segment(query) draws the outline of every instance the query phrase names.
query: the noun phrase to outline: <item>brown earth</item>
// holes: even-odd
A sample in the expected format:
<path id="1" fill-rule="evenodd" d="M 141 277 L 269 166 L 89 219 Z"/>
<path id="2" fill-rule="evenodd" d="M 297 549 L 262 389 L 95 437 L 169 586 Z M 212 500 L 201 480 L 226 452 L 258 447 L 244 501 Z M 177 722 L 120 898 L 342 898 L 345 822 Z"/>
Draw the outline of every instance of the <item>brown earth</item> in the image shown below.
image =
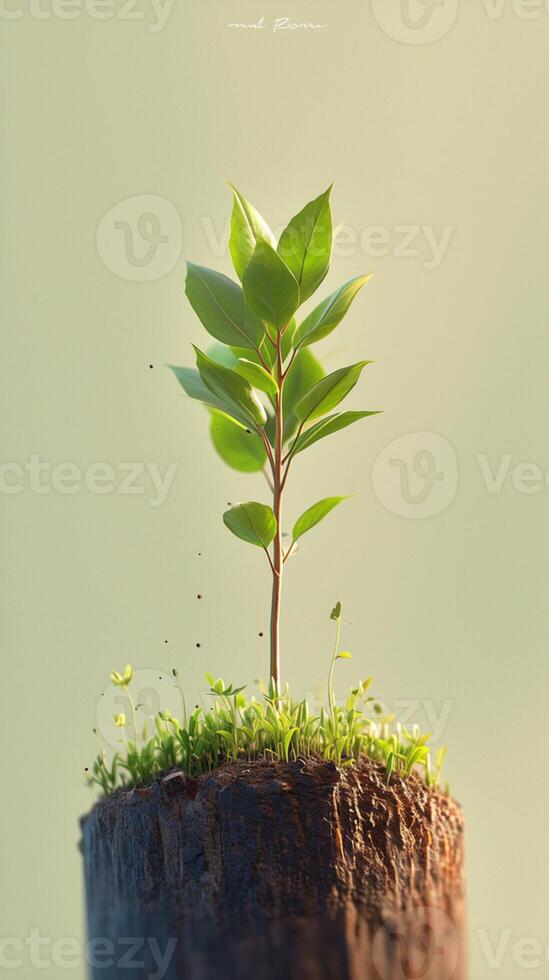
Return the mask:
<path id="1" fill-rule="evenodd" d="M 94 979 L 162 977 L 166 980 L 341 980 L 465 980 L 465 938 L 464 824 L 461 809 L 451 798 L 432 791 L 415 777 L 405 780 L 393 775 L 388 786 L 383 768 L 367 759 L 342 769 L 321 760 L 305 759 L 290 763 L 260 762 L 227 765 L 191 781 L 179 772 L 168 773 L 148 788 L 119 792 L 96 805 L 82 822 L 89 937 L 109 940 L 114 947 L 112 971 L 103 964 L 91 970 Z M 142 947 L 133 958 L 144 965 L 131 969 L 126 938 L 142 939 Z M 158 967 L 158 949 L 165 950 L 171 938 L 174 949 L 167 969 Z M 119 959 L 125 954 L 129 965 L 122 970 Z"/>

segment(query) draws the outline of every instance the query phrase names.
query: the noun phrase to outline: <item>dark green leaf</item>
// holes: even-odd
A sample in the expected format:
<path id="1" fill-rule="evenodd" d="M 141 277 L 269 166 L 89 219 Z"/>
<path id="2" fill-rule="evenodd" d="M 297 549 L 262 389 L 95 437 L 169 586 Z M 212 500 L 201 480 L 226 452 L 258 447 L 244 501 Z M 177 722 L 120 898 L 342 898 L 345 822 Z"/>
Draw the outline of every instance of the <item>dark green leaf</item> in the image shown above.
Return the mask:
<path id="1" fill-rule="evenodd" d="M 259 242 L 256 247 L 243 275 L 243 286 L 246 302 L 258 317 L 280 330 L 289 323 L 299 304 L 299 287 L 292 273 L 274 249 L 267 243 Z"/>
<path id="2" fill-rule="evenodd" d="M 230 408 L 234 408 L 255 424 L 263 425 L 267 417 L 264 407 L 255 393 L 244 379 L 234 371 L 222 366 L 211 359 L 194 346 L 197 360 L 197 366 L 202 380 L 212 393 Z"/>
<path id="3" fill-rule="evenodd" d="M 276 248 L 276 241 L 270 229 L 262 217 L 250 203 L 231 185 L 234 197 L 229 247 L 236 272 L 241 280 L 258 241 L 263 241 Z"/>
<path id="4" fill-rule="evenodd" d="M 227 277 L 212 270 L 188 262 L 187 267 L 186 294 L 195 312 L 208 332 L 223 344 L 236 345 L 249 349 L 257 349 L 264 336 L 264 330 L 262 325 L 245 303 L 242 288 Z"/>
<path id="5" fill-rule="evenodd" d="M 331 188 L 309 203 L 296 215 L 291 220 L 281 236 L 278 246 L 278 252 L 292 272 L 300 288 L 300 304 L 312 295 L 325 277 L 329 267 L 332 243 L 332 223 L 329 199 Z"/>
<path id="6" fill-rule="evenodd" d="M 305 511 L 297 521 L 293 528 L 292 537 L 295 542 L 305 533 L 312 528 L 327 516 L 335 507 L 348 498 L 344 496 L 334 496 L 320 500 Z"/>
<path id="7" fill-rule="evenodd" d="M 341 402 L 356 384 L 365 365 L 372 362 L 362 361 L 353 365 L 338 370 L 325 377 L 316 384 L 301 398 L 296 407 L 296 414 L 301 422 L 311 421 L 325 414 Z"/>
<path id="8" fill-rule="evenodd" d="M 247 502 L 235 506 L 223 514 L 223 520 L 226 526 L 238 537 L 246 542 L 260 547 L 267 548 L 275 536 L 277 528 L 276 518 L 271 508 L 263 504 L 255 502 Z"/>
<path id="9" fill-rule="evenodd" d="M 343 318 L 355 297 L 362 287 L 373 275 L 371 274 L 356 277 L 337 290 L 314 309 L 298 327 L 294 339 L 295 348 L 306 346 L 323 338 L 333 331 Z"/>
<path id="10" fill-rule="evenodd" d="M 338 601 L 332 610 L 330 615 L 330 619 L 336 621 L 341 618 L 342 610 L 342 605 L 341 601 Z"/>
<path id="11" fill-rule="evenodd" d="M 234 469 L 243 472 L 256 472 L 262 470 L 266 462 L 266 452 L 261 438 L 254 432 L 229 417 L 223 412 L 212 409 L 211 414 L 210 434 L 215 448 L 225 463 Z"/>
<path id="12" fill-rule="evenodd" d="M 303 432 L 296 441 L 292 451 L 292 455 L 297 454 L 327 436 L 341 430 L 359 420 L 363 418 L 376 415 L 381 413 L 374 411 L 349 411 L 332 415 L 319 421 Z"/>

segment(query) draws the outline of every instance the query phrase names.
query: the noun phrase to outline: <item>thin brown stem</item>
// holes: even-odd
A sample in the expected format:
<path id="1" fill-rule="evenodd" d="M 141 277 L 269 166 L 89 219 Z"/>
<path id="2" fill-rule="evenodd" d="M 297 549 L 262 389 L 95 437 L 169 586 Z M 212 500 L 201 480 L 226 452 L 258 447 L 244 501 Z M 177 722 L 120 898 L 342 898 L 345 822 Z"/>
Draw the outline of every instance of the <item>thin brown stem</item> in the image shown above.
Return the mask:
<path id="1" fill-rule="evenodd" d="M 283 443 L 283 385 L 284 379 L 282 369 L 281 339 L 279 334 L 277 341 L 277 368 L 279 380 L 279 390 L 276 401 L 275 428 L 273 510 L 277 524 L 275 537 L 273 543 L 273 578 L 271 612 L 271 676 L 277 687 L 279 683 L 280 663 L 280 615 L 283 565 L 282 530 L 282 503 L 283 481 L 282 447 Z"/>
<path id="2" fill-rule="evenodd" d="M 265 553 L 269 562 L 269 563 L 274 576 L 274 566 L 271 557 L 267 548 L 264 548 Z"/>
<path id="3" fill-rule="evenodd" d="M 259 347 L 257 347 L 256 350 L 257 354 L 264 369 L 269 373 L 270 373 L 270 368 Z"/>
<path id="4" fill-rule="evenodd" d="M 264 445 L 271 468 L 271 471 L 273 475 L 273 480 L 275 475 L 275 460 L 270 442 L 263 427 L 258 427 L 258 432 L 263 441 Z M 273 493 L 274 491 L 274 485 L 273 487 Z"/>
<path id="5" fill-rule="evenodd" d="M 295 349 L 292 353 L 290 360 L 283 372 L 283 378 L 286 378 L 293 364 L 295 358 L 298 351 Z"/>

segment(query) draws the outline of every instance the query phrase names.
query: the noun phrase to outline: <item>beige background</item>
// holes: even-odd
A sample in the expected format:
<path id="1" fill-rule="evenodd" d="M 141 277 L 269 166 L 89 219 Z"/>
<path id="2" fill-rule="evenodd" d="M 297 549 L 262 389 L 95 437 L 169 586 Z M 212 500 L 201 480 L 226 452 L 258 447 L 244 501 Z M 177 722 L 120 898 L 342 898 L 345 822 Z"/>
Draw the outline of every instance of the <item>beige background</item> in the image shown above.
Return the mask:
<path id="1" fill-rule="evenodd" d="M 402 712 L 402 701 L 412 701 L 413 719 L 429 729 L 428 712 L 451 712 L 440 736 L 451 747 L 447 767 L 453 790 L 467 811 L 472 978 L 546 976 L 549 964 L 516 943 L 534 936 L 545 952 L 548 942 L 546 745 L 547 668 L 547 484 L 526 493 L 518 463 L 535 463 L 545 475 L 549 468 L 547 443 L 547 11 L 541 8 L 461 2 L 455 24 L 432 44 L 407 43 L 421 39 L 419 29 L 392 39 L 378 24 L 369 2 L 176 2 L 162 30 L 151 31 L 152 7 L 140 1 L 146 20 L 99 20 L 83 9 L 70 21 L 55 14 L 39 21 L 28 5 L 14 0 L 3 9 L 24 11 L 18 20 L 1 19 L 5 150 L 2 157 L 6 319 L 3 333 L 2 461 L 25 465 L 33 453 L 49 466 L 49 494 L 31 489 L 28 473 L 20 493 L 2 493 L 3 901 L 1 936 L 25 938 L 33 927 L 51 942 L 65 936 L 84 939 L 77 819 L 93 800 L 80 775 L 96 747 L 90 732 L 110 668 L 132 661 L 164 701 L 156 669 L 178 665 L 193 700 L 200 696 L 204 669 L 250 684 L 266 671 L 268 578 L 260 554 L 231 539 L 219 518 L 227 502 L 264 494 L 261 477 L 239 476 L 225 468 L 208 446 L 206 418 L 198 405 L 184 403 L 163 362 L 190 363 L 190 341 L 204 342 L 204 334 L 183 299 L 183 261 L 186 256 L 229 272 L 227 250 L 214 247 L 230 209 L 230 177 L 277 227 L 334 179 L 335 220 L 359 233 L 379 224 L 388 254 L 371 255 L 367 240 L 335 258 L 326 288 L 364 271 L 376 272 L 344 324 L 321 348 L 329 368 L 364 357 L 375 359 L 348 405 L 386 412 L 302 457 L 289 493 L 289 519 L 321 495 L 354 492 L 355 498 L 305 541 L 289 568 L 284 612 L 284 673 L 299 694 L 324 684 L 331 640 L 329 610 L 342 597 L 348 622 L 345 644 L 355 653 L 352 665 L 342 665 L 338 690 L 360 675 L 375 674 L 377 694 Z M 372 463 L 389 442 L 409 433 L 438 433 L 454 448 L 459 472 L 457 492 L 447 507 L 421 521 L 391 514 L 372 486 Z M 165 503 L 153 508 L 150 479 L 145 493 L 66 493 L 51 485 L 51 467 L 72 461 L 81 473 L 94 461 L 113 466 L 120 491 L 119 462 L 179 467 Z M 107 220 L 106 242 L 95 235 L 102 218 L 118 202 L 150 194 L 170 228 L 158 267 L 129 263 L 115 219 L 136 223 L 152 202 L 131 201 Z M 432 264 L 421 227 L 452 230 L 442 261 Z M 272 17 L 288 15 L 324 29 L 272 32 Z M 416 254 L 398 255 L 403 226 L 414 226 Z M 412 453 L 439 445 L 417 436 L 394 452 L 406 464 L 406 445 Z M 265 30 L 235 31 L 227 23 L 265 17 Z M 40 970 L 43 977 L 83 976 L 85 968 Z M 500 492 L 490 494 L 486 467 L 505 476 Z M 142 257 L 149 246 L 136 229 L 133 246 Z M 499 966 L 490 969 L 489 949 L 499 947 Z M 28 961 L 13 975 L 39 974 Z M 444 456 L 435 460 L 453 489 Z M 452 20 L 450 4 L 433 14 Z"/>

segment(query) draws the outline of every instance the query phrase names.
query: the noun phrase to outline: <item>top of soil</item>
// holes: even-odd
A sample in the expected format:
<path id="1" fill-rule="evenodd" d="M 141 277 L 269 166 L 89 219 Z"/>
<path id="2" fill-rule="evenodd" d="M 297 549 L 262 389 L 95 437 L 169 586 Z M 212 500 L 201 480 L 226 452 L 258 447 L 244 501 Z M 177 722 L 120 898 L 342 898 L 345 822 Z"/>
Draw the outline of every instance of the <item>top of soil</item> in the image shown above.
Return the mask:
<path id="1" fill-rule="evenodd" d="M 110 796 L 99 800 L 88 814 L 82 818 L 82 825 L 96 809 L 112 817 L 117 811 L 156 799 L 177 797 L 182 801 L 214 796 L 230 786 L 252 788 L 260 797 L 291 793 L 299 794 L 304 790 L 315 796 L 329 795 L 334 789 L 352 784 L 359 788 L 361 795 L 370 797 L 379 807 L 432 815 L 434 807 L 458 823 L 463 824 L 462 810 L 459 804 L 448 796 L 427 786 L 424 781 L 413 775 L 406 778 L 393 774 L 388 782 L 384 766 L 366 757 L 351 766 L 339 767 L 333 762 L 311 757 L 288 762 L 261 759 L 253 762 L 226 763 L 208 772 L 191 779 L 180 769 L 174 769 L 158 775 L 153 783 L 139 787 L 118 789 Z"/>

